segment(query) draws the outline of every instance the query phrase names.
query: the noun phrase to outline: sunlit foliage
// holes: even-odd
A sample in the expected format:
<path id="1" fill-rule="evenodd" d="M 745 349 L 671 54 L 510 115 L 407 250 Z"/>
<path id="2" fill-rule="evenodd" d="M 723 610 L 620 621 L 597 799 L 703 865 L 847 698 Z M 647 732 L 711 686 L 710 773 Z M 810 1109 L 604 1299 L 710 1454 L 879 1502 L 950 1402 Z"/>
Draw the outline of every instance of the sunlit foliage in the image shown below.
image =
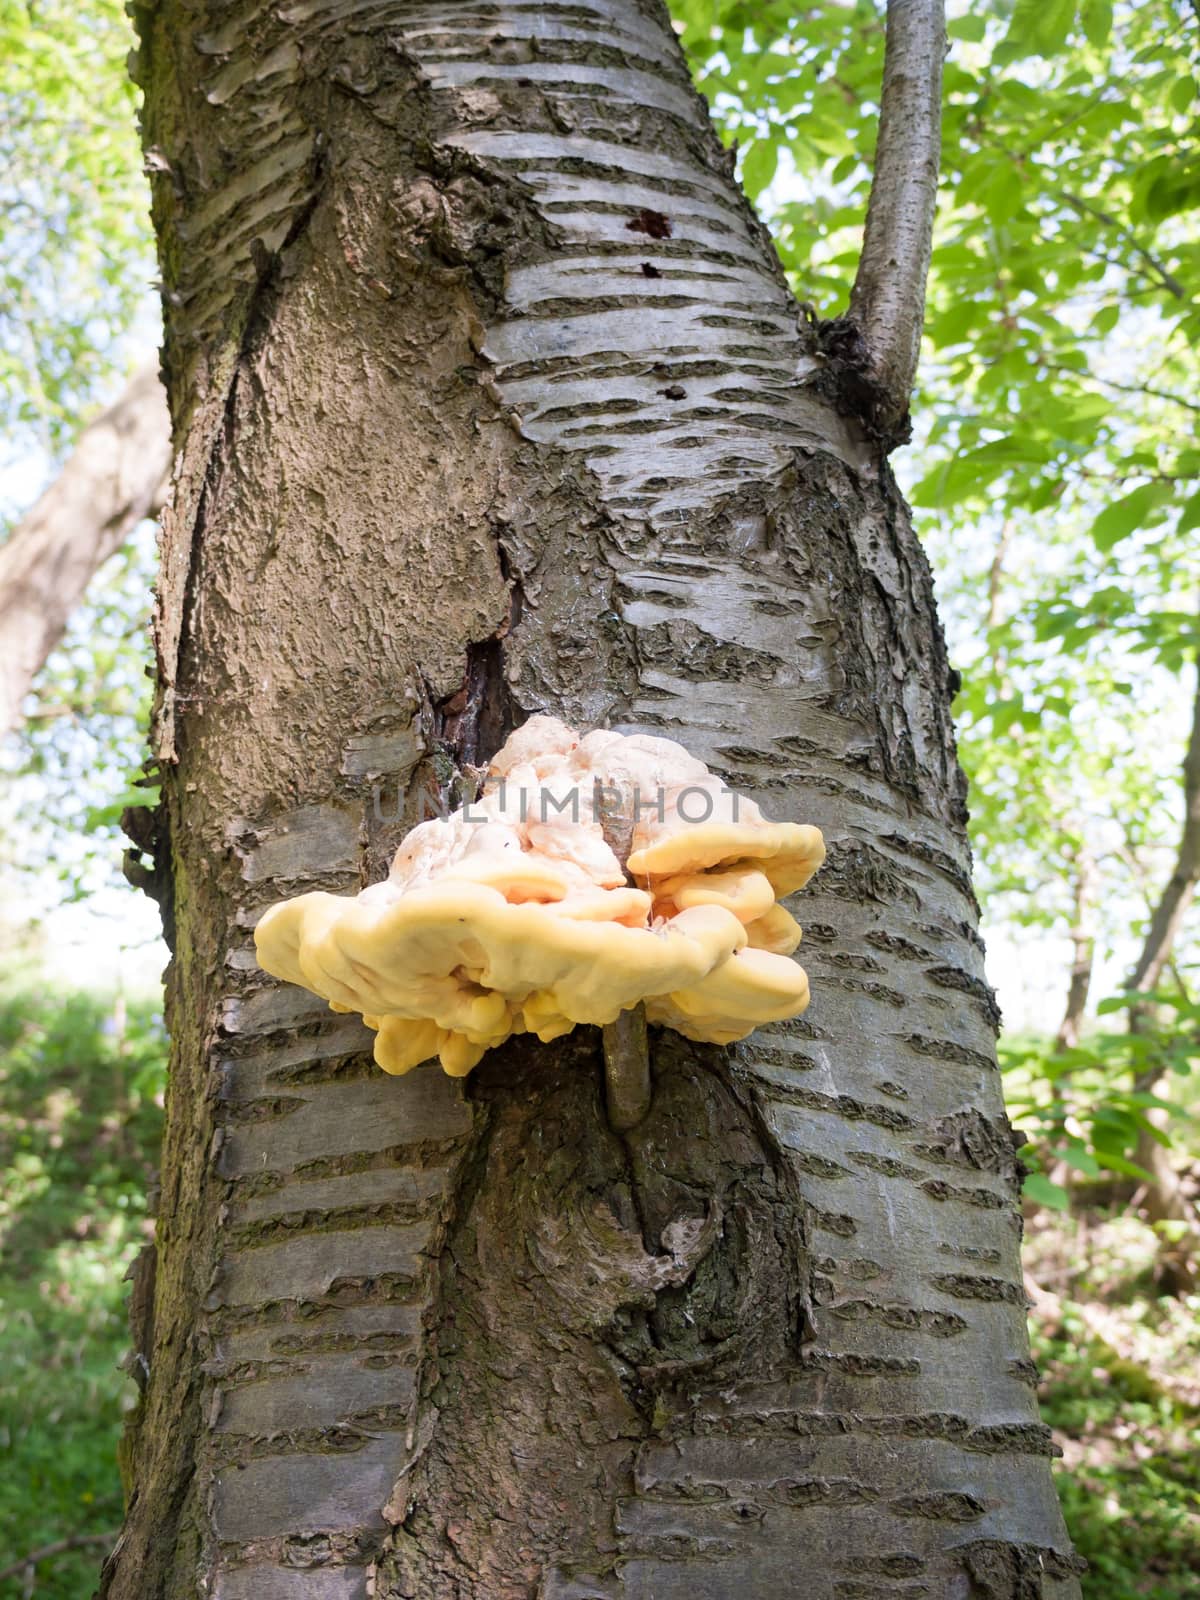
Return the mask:
<path id="1" fill-rule="evenodd" d="M 109 368 L 154 273 L 148 225 L 148 201 L 135 118 L 135 95 L 125 69 L 133 34 L 121 0 L 90 0 L 86 7 L 62 0 L 0 0 L 0 421 L 12 447 L 14 425 L 26 424 L 49 450 L 69 439 Z"/>

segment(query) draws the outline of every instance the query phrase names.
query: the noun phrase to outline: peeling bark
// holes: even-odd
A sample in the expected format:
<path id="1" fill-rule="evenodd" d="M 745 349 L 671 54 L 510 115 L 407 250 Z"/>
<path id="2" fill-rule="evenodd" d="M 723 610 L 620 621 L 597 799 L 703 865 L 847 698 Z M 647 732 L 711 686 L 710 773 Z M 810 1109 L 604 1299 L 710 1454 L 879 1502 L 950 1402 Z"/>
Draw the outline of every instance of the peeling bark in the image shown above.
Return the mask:
<path id="1" fill-rule="evenodd" d="M 948 673 L 926 565 L 876 437 L 822 385 L 822 351 L 788 298 L 769 242 L 735 187 L 658 0 L 466 5 L 294 0 L 279 12 L 166 0 L 143 20 L 141 61 L 168 301 L 167 373 L 181 459 L 164 545 L 157 731 L 166 798 L 159 867 L 176 933 L 168 1005 L 173 1038 L 151 1372 L 130 1439 L 136 1474 L 124 1533 L 103 1578 L 107 1600 L 401 1600 L 774 1600 L 795 1588 L 798 1551 L 813 1600 L 892 1594 L 1078 1595 L 1032 1392 L 1019 1269 L 1018 1177 L 1001 1098 L 948 709 Z M 254 970 L 249 931 L 266 904 L 304 888 L 351 891 L 376 878 L 430 796 L 458 798 L 513 724 L 542 709 L 570 722 L 673 736 L 776 815 L 819 822 L 831 843 L 829 865 L 802 897 L 813 1008 L 726 1051 L 650 1030 L 654 1101 L 634 1128 L 608 1126 L 599 1029 L 546 1046 L 514 1039 L 461 1083 L 429 1067 L 393 1080 L 372 1068 L 364 1029 Z"/>
<path id="2" fill-rule="evenodd" d="M 117 550 L 139 522 L 160 510 L 170 462 L 169 424 L 163 394 L 156 372 L 149 367 L 138 374 L 115 403 L 84 428 L 61 473 L 17 525 L 0 550 L 0 737 L 20 724 L 21 703 L 99 567 Z"/>

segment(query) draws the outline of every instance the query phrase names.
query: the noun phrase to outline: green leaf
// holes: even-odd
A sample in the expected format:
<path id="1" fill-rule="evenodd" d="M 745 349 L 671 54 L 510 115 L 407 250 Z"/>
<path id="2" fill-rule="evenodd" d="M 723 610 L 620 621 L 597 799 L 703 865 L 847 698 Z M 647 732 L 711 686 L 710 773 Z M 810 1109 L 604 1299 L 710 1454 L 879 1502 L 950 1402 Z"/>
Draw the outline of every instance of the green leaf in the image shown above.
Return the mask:
<path id="1" fill-rule="evenodd" d="M 1023 192 L 1022 176 L 1015 163 L 1009 162 L 996 165 L 989 180 L 977 189 L 974 197 L 983 207 L 992 223 L 996 225 L 1003 223 L 1016 214 L 1022 204 Z"/>
<path id="2" fill-rule="evenodd" d="M 1100 308 L 1092 320 L 1090 331 L 1098 337 L 1102 338 L 1108 335 L 1118 323 L 1121 313 L 1121 308 L 1116 303 Z"/>
<path id="3" fill-rule="evenodd" d="M 976 43 L 984 39 L 986 32 L 986 19 L 981 15 L 966 15 L 950 21 L 947 27 L 947 33 L 950 38 Z"/>
<path id="4" fill-rule="evenodd" d="M 748 195 L 753 201 L 768 187 L 775 175 L 779 154 L 777 141 L 768 138 L 756 140 L 748 148 L 741 159 L 741 179 Z"/>
<path id="5" fill-rule="evenodd" d="M 1182 534 L 1190 531 L 1200 525 L 1200 491 L 1198 491 L 1186 501 L 1182 507 L 1177 531 Z"/>
<path id="6" fill-rule="evenodd" d="M 1060 1159 L 1067 1165 L 1089 1177 L 1095 1177 L 1099 1175 L 1101 1168 L 1095 1156 L 1078 1140 L 1059 1151 Z"/>
<path id="7" fill-rule="evenodd" d="M 1070 1199 L 1067 1191 L 1041 1173 L 1029 1173 L 1023 1182 L 1023 1194 L 1035 1203 L 1061 1211 L 1069 1210 Z"/>
<path id="8" fill-rule="evenodd" d="M 118 825 L 124 811 L 131 808 L 154 807 L 158 804 L 159 791 L 157 786 L 142 786 L 130 785 L 114 799 L 103 805 L 89 808 L 82 819 L 82 826 L 87 831 L 97 831 Z"/>
<path id="9" fill-rule="evenodd" d="M 1124 1176 L 1129 1176 L 1142 1181 L 1153 1181 L 1152 1174 L 1116 1152 L 1096 1147 L 1096 1158 L 1102 1168 Z"/>
<path id="10" fill-rule="evenodd" d="M 1113 16 L 1113 8 L 1111 0 L 1083 0 L 1081 11 L 1081 20 L 1085 36 L 1089 44 L 1097 48 L 1101 48 L 1108 43 L 1112 28 Z"/>
<path id="11" fill-rule="evenodd" d="M 1184 1219 L 1177 1220 L 1169 1219 L 1164 1219 L 1153 1224 L 1154 1231 L 1167 1242 L 1174 1244 L 1185 1238 L 1191 1230 L 1189 1222 Z"/>
<path id="12" fill-rule="evenodd" d="M 1096 1009 L 1099 1015 L 1104 1015 L 1127 1009 L 1145 1000 L 1145 996 L 1137 993 L 1125 993 L 1118 995 L 1106 997 L 1099 1002 Z"/>
<path id="13" fill-rule="evenodd" d="M 1015 55 L 1030 55 L 1053 56 L 1064 48 L 1075 20 L 1076 0 L 1017 0 L 1005 42 L 1009 52 Z"/>
<path id="14" fill-rule="evenodd" d="M 1119 543 L 1135 531 L 1148 523 L 1170 493 L 1169 486 L 1152 482 L 1138 487 L 1105 509 L 1092 525 L 1091 535 L 1096 548 L 1103 554 L 1108 554 Z"/>

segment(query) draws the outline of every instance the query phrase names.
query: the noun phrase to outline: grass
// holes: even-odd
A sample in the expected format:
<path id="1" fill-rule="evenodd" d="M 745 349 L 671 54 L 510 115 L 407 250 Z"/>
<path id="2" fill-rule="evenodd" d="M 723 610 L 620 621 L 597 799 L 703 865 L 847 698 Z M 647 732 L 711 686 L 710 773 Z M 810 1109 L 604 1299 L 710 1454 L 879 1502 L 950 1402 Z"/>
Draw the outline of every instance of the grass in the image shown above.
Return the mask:
<path id="1" fill-rule="evenodd" d="M 123 1274 L 149 1232 L 146 1195 L 153 1178 L 164 1070 L 164 1039 L 153 1004 L 123 1006 L 90 995 L 0 996 L 0 1526 L 0 1570 L 26 1553 L 73 1537 L 106 1534 L 120 1526 L 122 1504 L 114 1453 L 124 1411 L 134 1400 L 134 1388 L 117 1366 L 127 1347 Z M 1057 1472 L 1068 1526 L 1091 1571 L 1083 1581 L 1086 1600 L 1193 1600 L 1200 1592 L 1200 1458 L 1194 1444 L 1200 1424 L 1200 1302 L 1157 1299 L 1151 1283 L 1155 1236 L 1131 1215 L 1069 1217 L 1041 1210 L 1028 1225 L 1027 1266 L 1036 1291 L 1034 1350 L 1044 1375 L 1042 1408 L 1065 1451 Z M 59 1551 L 38 1565 L 30 1589 L 25 1572 L 0 1582 L 0 1600 L 86 1600 L 93 1592 L 104 1542 Z"/>
<path id="2" fill-rule="evenodd" d="M 0 1460 L 0 1570 L 29 1552 L 72 1537 L 105 1534 L 121 1524 L 121 1493 L 115 1465 L 115 1444 L 124 1411 L 135 1391 L 117 1365 L 127 1346 L 123 1275 L 149 1231 L 146 1198 L 158 1137 L 164 1050 L 161 1025 L 151 1004 L 124 1007 L 89 996 L 52 996 L 0 998 Z M 40 1600 L 84 1600 L 93 1593 L 103 1543 L 63 1551 L 37 1566 L 32 1590 L 25 1572 L 0 1583 L 0 1600 L 33 1594 Z"/>

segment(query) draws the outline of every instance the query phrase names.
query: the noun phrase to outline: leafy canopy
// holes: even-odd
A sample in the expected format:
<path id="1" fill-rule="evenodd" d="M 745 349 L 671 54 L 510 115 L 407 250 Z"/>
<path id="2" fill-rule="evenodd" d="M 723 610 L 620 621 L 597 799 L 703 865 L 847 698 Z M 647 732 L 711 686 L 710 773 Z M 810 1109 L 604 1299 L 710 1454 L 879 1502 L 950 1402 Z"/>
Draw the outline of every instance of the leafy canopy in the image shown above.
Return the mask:
<path id="1" fill-rule="evenodd" d="M 124 65 L 133 39 L 121 0 L 90 0 L 86 7 L 62 0 L 0 0 L 0 420 L 7 435 L 24 423 L 51 450 L 68 441 L 119 353 L 123 336 L 144 300 L 154 268 L 148 221 L 148 191 L 142 171 L 134 92 Z"/>

